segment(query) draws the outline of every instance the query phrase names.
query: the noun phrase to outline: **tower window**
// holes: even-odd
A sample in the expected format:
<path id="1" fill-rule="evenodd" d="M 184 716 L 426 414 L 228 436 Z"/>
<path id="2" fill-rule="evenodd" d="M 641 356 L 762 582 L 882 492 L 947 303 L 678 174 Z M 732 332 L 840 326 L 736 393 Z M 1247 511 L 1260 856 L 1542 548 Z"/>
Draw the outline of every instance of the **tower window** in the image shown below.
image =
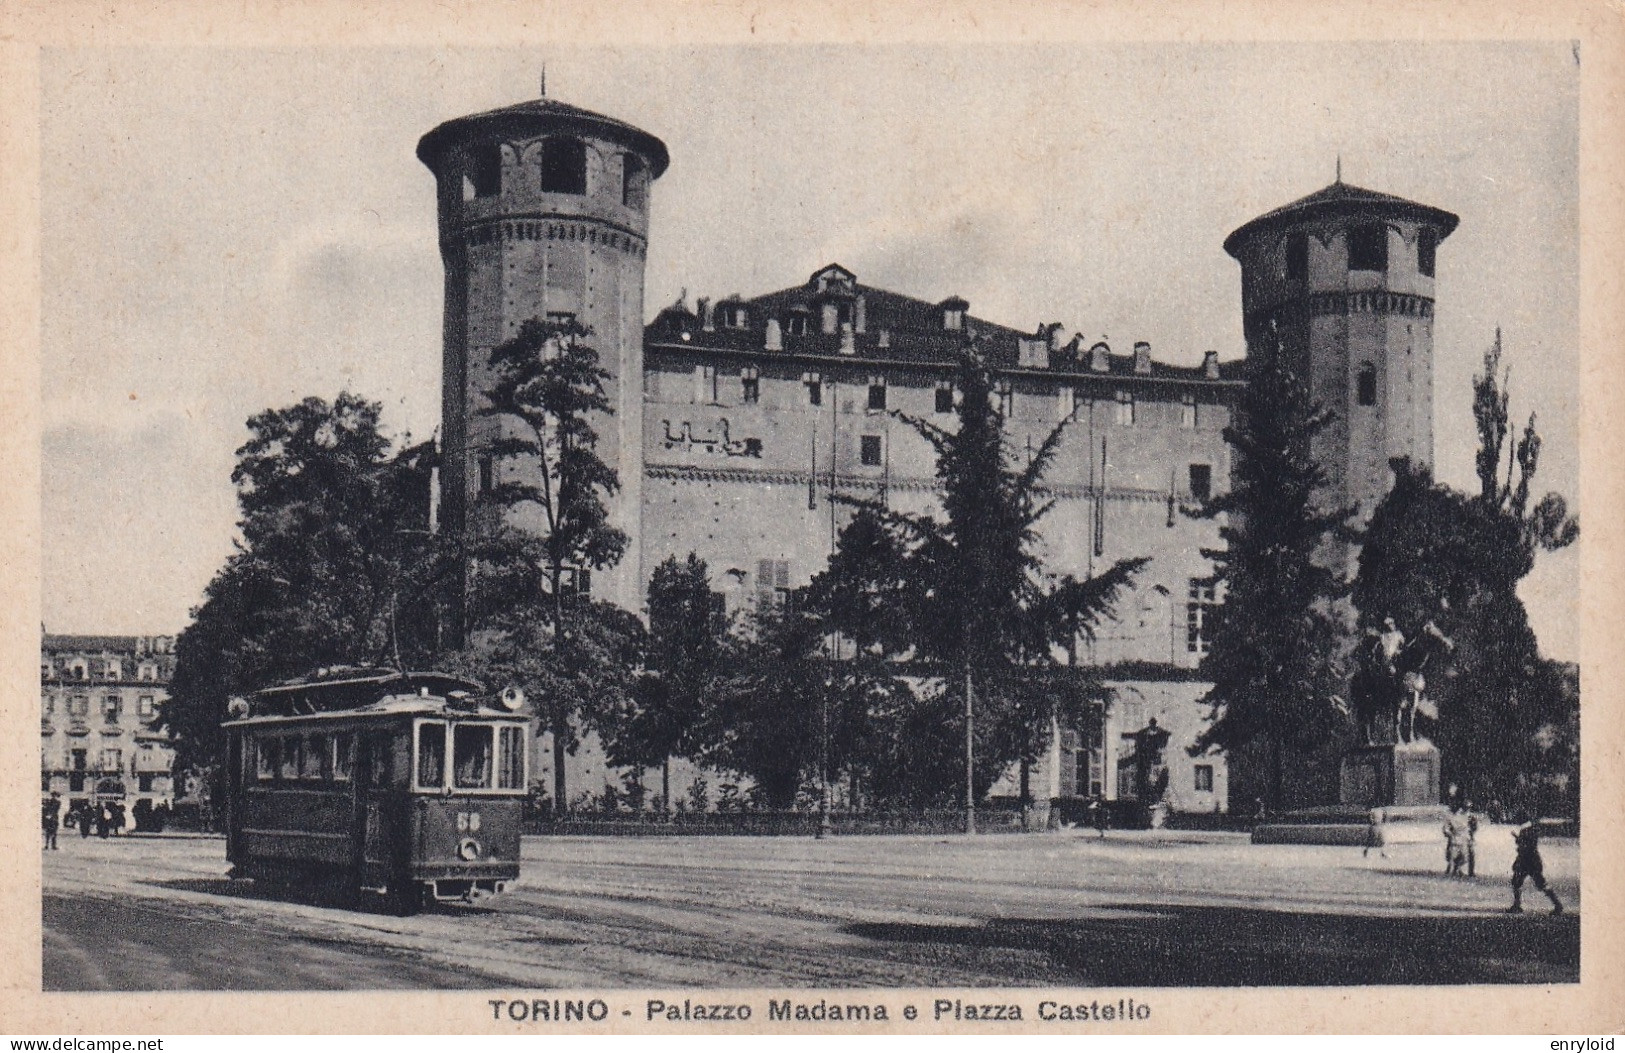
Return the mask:
<path id="1" fill-rule="evenodd" d="M 1436 231 L 1431 228 L 1424 228 L 1419 232 L 1418 241 L 1418 270 L 1421 275 L 1431 277 L 1435 274 L 1437 239 Z"/>
<path id="2" fill-rule="evenodd" d="M 1206 502 L 1211 497 L 1212 469 L 1210 465 L 1203 463 L 1193 463 L 1188 465 L 1188 488 L 1191 495 L 1195 500 Z"/>
<path id="3" fill-rule="evenodd" d="M 1194 766 L 1194 791 L 1199 792 L 1212 792 L 1214 788 L 1214 767 L 1210 764 L 1199 764 Z"/>
<path id="4" fill-rule="evenodd" d="M 953 412 L 954 406 L 954 393 L 951 381 L 944 380 L 938 382 L 935 391 L 935 412 L 941 414 L 948 414 Z"/>
<path id="5" fill-rule="evenodd" d="M 542 154 L 541 191 L 549 193 L 576 194 L 586 194 L 586 156 L 584 144 L 579 140 L 567 137 L 551 137 L 544 140 Z"/>
<path id="6" fill-rule="evenodd" d="M 887 409 L 887 389 L 884 377 L 870 377 L 868 392 L 867 408 L 871 411 L 883 411 Z"/>
<path id="7" fill-rule="evenodd" d="M 1349 270 L 1383 272 L 1387 271 L 1388 255 L 1388 245 L 1387 228 L 1379 223 L 1352 227 L 1348 234 Z"/>
<path id="8" fill-rule="evenodd" d="M 1357 401 L 1360 406 L 1375 406 L 1377 399 L 1377 375 L 1374 365 L 1368 362 L 1360 367 L 1357 377 Z"/>
<path id="9" fill-rule="evenodd" d="M 1301 280 L 1307 278 L 1308 260 L 1308 238 L 1306 233 L 1300 231 L 1289 234 L 1285 244 L 1285 270 L 1287 280 Z"/>
<path id="10" fill-rule="evenodd" d="M 464 199 L 493 197 L 499 194 L 501 185 L 501 149 L 493 144 L 472 147 L 467 156 L 467 166 L 464 182 Z"/>
<path id="11" fill-rule="evenodd" d="M 640 158 L 632 154 L 623 154 L 622 159 L 622 205 L 633 208 L 642 208 L 645 202 L 646 170 Z"/>
<path id="12" fill-rule="evenodd" d="M 881 443 L 881 437 L 877 435 L 865 435 L 860 437 L 860 462 L 866 466 L 879 466 L 882 460 Z"/>
<path id="13" fill-rule="evenodd" d="M 493 488 L 494 476 L 494 467 L 492 458 L 488 456 L 481 456 L 478 461 L 479 493 L 487 493 Z"/>

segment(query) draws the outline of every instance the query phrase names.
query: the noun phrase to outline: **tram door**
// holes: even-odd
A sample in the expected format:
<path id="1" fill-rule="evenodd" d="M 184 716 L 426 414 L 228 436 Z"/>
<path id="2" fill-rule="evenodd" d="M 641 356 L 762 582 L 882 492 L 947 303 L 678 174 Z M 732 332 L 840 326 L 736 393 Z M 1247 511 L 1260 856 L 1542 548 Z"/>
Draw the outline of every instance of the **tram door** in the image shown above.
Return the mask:
<path id="1" fill-rule="evenodd" d="M 356 853 L 360 860 L 360 884 L 372 888 L 386 888 L 403 861 L 402 852 L 409 833 L 405 828 L 406 795 L 399 790 L 406 773 L 397 759 L 397 729 L 367 731 L 361 735 L 357 752 L 357 820 L 353 827 L 360 838 Z"/>

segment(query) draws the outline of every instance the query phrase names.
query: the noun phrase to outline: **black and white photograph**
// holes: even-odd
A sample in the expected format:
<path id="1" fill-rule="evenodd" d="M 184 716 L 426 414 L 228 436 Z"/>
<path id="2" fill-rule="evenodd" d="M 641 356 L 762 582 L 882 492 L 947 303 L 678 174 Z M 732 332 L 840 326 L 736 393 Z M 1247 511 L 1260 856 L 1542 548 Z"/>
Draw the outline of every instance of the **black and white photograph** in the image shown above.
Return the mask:
<path id="1" fill-rule="evenodd" d="M 1508 1003 L 1577 996 L 1608 891 L 1585 842 L 1618 826 L 1581 764 L 1619 751 L 1593 724 L 1611 688 L 1581 661 L 1594 504 L 1581 501 L 1582 407 L 1607 386 L 1582 356 L 1582 79 L 1592 54 L 1571 32 L 1503 39 L 1094 39 L 1074 21 L 1068 33 L 766 39 L 530 34 L 518 43 L 175 42 L 71 38 L 37 48 L 37 498 L 38 607 L 11 620 L 39 631 L 39 939 L 32 997 L 213 992 L 459 992 L 447 1026 L 462 1030 L 1158 1030 L 1192 990 L 1395 997 L 1390 1018 L 1329 1017 L 1337 1030 L 1523 1030 Z M 30 733 L 29 698 L 11 698 L 10 726 Z M 252 1027 L 326 1030 L 320 1017 Z"/>

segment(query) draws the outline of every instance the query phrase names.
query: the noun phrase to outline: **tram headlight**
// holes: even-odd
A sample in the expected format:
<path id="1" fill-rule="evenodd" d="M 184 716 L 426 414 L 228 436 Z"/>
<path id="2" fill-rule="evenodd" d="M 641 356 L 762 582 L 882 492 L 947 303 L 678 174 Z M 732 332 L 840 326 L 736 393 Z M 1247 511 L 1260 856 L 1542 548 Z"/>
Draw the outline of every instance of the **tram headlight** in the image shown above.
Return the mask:
<path id="1" fill-rule="evenodd" d="M 465 861 L 473 861 L 479 858 L 480 850 L 479 842 L 472 838 L 465 838 L 460 843 L 458 850 L 459 857 Z"/>

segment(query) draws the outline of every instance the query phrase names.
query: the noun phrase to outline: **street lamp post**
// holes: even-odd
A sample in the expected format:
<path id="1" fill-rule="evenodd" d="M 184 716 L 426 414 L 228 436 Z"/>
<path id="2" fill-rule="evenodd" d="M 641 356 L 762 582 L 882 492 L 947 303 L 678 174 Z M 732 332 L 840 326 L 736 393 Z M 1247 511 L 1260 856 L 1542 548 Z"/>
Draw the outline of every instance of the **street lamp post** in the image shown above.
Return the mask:
<path id="1" fill-rule="evenodd" d="M 976 831 L 974 785 L 974 754 L 973 693 L 971 669 L 968 662 L 965 669 L 965 797 L 966 835 L 974 835 Z"/>

